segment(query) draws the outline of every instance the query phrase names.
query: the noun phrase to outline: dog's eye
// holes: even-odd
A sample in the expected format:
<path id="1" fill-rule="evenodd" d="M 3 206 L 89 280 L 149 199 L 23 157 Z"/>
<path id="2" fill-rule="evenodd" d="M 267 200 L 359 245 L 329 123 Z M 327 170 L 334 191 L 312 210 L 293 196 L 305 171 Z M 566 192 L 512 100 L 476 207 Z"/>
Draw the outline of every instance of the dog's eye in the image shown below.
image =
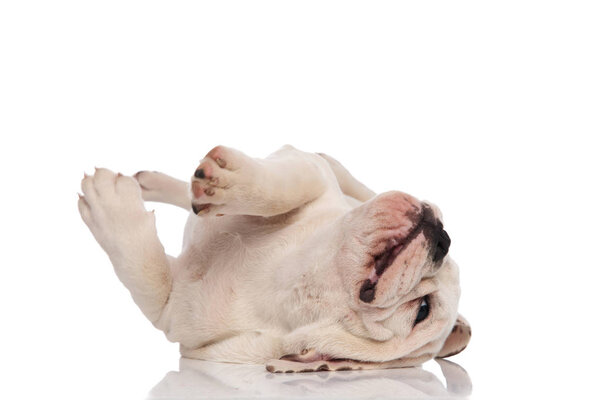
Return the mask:
<path id="1" fill-rule="evenodd" d="M 421 301 L 417 316 L 415 320 L 414 325 L 416 325 L 427 318 L 430 312 L 429 297 L 430 296 L 426 296 L 421 299 Z"/>

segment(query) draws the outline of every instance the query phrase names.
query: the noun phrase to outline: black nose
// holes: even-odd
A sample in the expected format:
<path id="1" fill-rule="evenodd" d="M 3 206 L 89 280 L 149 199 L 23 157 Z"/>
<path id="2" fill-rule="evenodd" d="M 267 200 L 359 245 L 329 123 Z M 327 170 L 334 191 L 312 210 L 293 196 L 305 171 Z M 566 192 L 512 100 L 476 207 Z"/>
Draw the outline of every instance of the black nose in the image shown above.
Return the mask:
<path id="1" fill-rule="evenodd" d="M 440 223 L 435 231 L 433 235 L 432 242 L 432 258 L 434 262 L 440 261 L 445 257 L 448 252 L 451 242 L 451 240 L 448 234 Z"/>

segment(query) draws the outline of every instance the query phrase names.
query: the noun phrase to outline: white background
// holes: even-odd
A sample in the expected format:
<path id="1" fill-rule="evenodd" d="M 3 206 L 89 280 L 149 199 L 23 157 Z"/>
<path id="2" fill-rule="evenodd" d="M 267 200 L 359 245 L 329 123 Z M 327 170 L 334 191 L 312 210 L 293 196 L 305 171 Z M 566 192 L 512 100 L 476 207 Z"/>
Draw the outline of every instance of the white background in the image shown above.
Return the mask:
<path id="1" fill-rule="evenodd" d="M 80 179 L 99 165 L 130 174 L 142 169 L 155 169 L 187 180 L 206 151 L 218 144 L 233 146 L 261 158 L 287 142 L 305 151 L 327 152 L 342 161 L 354 175 L 378 192 L 397 189 L 434 202 L 443 210 L 452 245 L 450 253 L 461 267 L 463 294 L 460 309 L 474 327 L 471 345 L 453 360 L 467 370 L 473 382 L 473 398 L 579 395 L 597 396 L 599 239 L 598 138 L 600 131 L 600 17 L 597 2 L 573 1 L 288 2 L 26 1 L 0 2 L 0 120 L 1 230 L 0 327 L 1 397 L 94 398 L 142 398 L 169 371 L 178 369 L 178 349 L 146 321 L 117 279 L 108 260 L 80 219 L 76 205 Z M 159 235 L 170 254 L 178 253 L 186 213 L 171 207 L 151 204 L 157 211 Z"/>

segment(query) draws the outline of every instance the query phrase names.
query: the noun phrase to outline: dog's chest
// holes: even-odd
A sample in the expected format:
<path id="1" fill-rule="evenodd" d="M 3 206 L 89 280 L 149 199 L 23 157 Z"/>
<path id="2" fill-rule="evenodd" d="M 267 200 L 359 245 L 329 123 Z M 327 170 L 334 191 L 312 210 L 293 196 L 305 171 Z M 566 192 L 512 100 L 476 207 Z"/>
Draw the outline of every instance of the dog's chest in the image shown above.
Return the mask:
<path id="1" fill-rule="evenodd" d="M 218 325 L 220 321 L 209 321 L 208 315 L 214 315 L 224 319 L 231 318 L 226 324 L 230 327 L 233 320 L 244 320 L 240 315 L 254 316 L 262 311 L 256 309 L 256 304 L 264 304 L 264 297 L 272 296 L 275 279 L 282 268 L 293 268 L 285 262 L 293 252 L 309 238 L 319 222 L 304 219 L 268 220 L 251 217 L 223 217 L 210 220 L 189 220 L 184 241 L 184 249 L 177 261 L 174 272 L 175 282 L 176 300 L 181 306 L 176 309 L 204 315 L 203 321 Z"/>
<path id="2" fill-rule="evenodd" d="M 199 221 L 193 226 L 185 240 L 187 244 L 183 254 L 188 253 L 185 268 L 203 274 L 212 269 L 235 269 L 230 273 L 241 273 L 247 268 L 255 268 L 258 264 L 264 268 L 302 243 L 309 234 L 303 227 L 303 221 L 299 220 L 291 221 L 269 220 L 257 217 L 237 216 L 216 218 L 206 223 Z"/>
<path id="3" fill-rule="evenodd" d="M 187 227 L 183 254 L 177 259 L 170 320 L 171 331 L 180 343 L 185 335 L 192 341 L 217 337 L 233 330 L 247 330 L 263 328 L 282 329 L 286 330 L 301 322 L 319 314 L 312 306 L 322 308 L 326 300 L 320 296 L 323 290 L 308 279 L 311 262 L 307 262 L 307 257 L 313 257 L 315 252 L 314 233 L 321 227 L 330 225 L 331 218 L 308 218 L 304 215 L 296 215 L 284 219 L 270 220 L 252 217 L 226 217 L 195 220 L 196 216 L 191 217 Z"/>

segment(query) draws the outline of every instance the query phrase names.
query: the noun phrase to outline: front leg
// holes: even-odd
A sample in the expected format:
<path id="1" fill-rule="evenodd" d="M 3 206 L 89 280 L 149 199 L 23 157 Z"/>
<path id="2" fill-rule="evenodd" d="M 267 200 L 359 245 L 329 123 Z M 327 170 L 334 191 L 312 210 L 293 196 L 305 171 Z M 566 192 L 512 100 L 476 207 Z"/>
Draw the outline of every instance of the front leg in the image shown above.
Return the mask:
<path id="1" fill-rule="evenodd" d="M 270 217 L 288 212 L 317 198 L 330 189 L 341 195 L 336 179 L 326 162 L 316 154 L 302 152 L 290 146 L 286 146 L 265 159 L 252 158 L 239 151 L 219 145 L 209 152 L 197 168 L 192 179 L 192 209 L 198 215 L 249 215 Z"/>
<path id="2" fill-rule="evenodd" d="M 171 277 L 168 260 L 163 247 L 158 238 L 156 231 L 154 213 L 145 211 L 139 184 L 131 177 L 116 174 L 106 169 L 97 169 L 93 176 L 85 176 L 81 184 L 84 195 L 80 197 L 78 206 L 81 216 L 98 242 L 108 255 L 119 278 L 130 292 L 135 302 L 150 321 L 157 323 L 171 290 Z"/>

